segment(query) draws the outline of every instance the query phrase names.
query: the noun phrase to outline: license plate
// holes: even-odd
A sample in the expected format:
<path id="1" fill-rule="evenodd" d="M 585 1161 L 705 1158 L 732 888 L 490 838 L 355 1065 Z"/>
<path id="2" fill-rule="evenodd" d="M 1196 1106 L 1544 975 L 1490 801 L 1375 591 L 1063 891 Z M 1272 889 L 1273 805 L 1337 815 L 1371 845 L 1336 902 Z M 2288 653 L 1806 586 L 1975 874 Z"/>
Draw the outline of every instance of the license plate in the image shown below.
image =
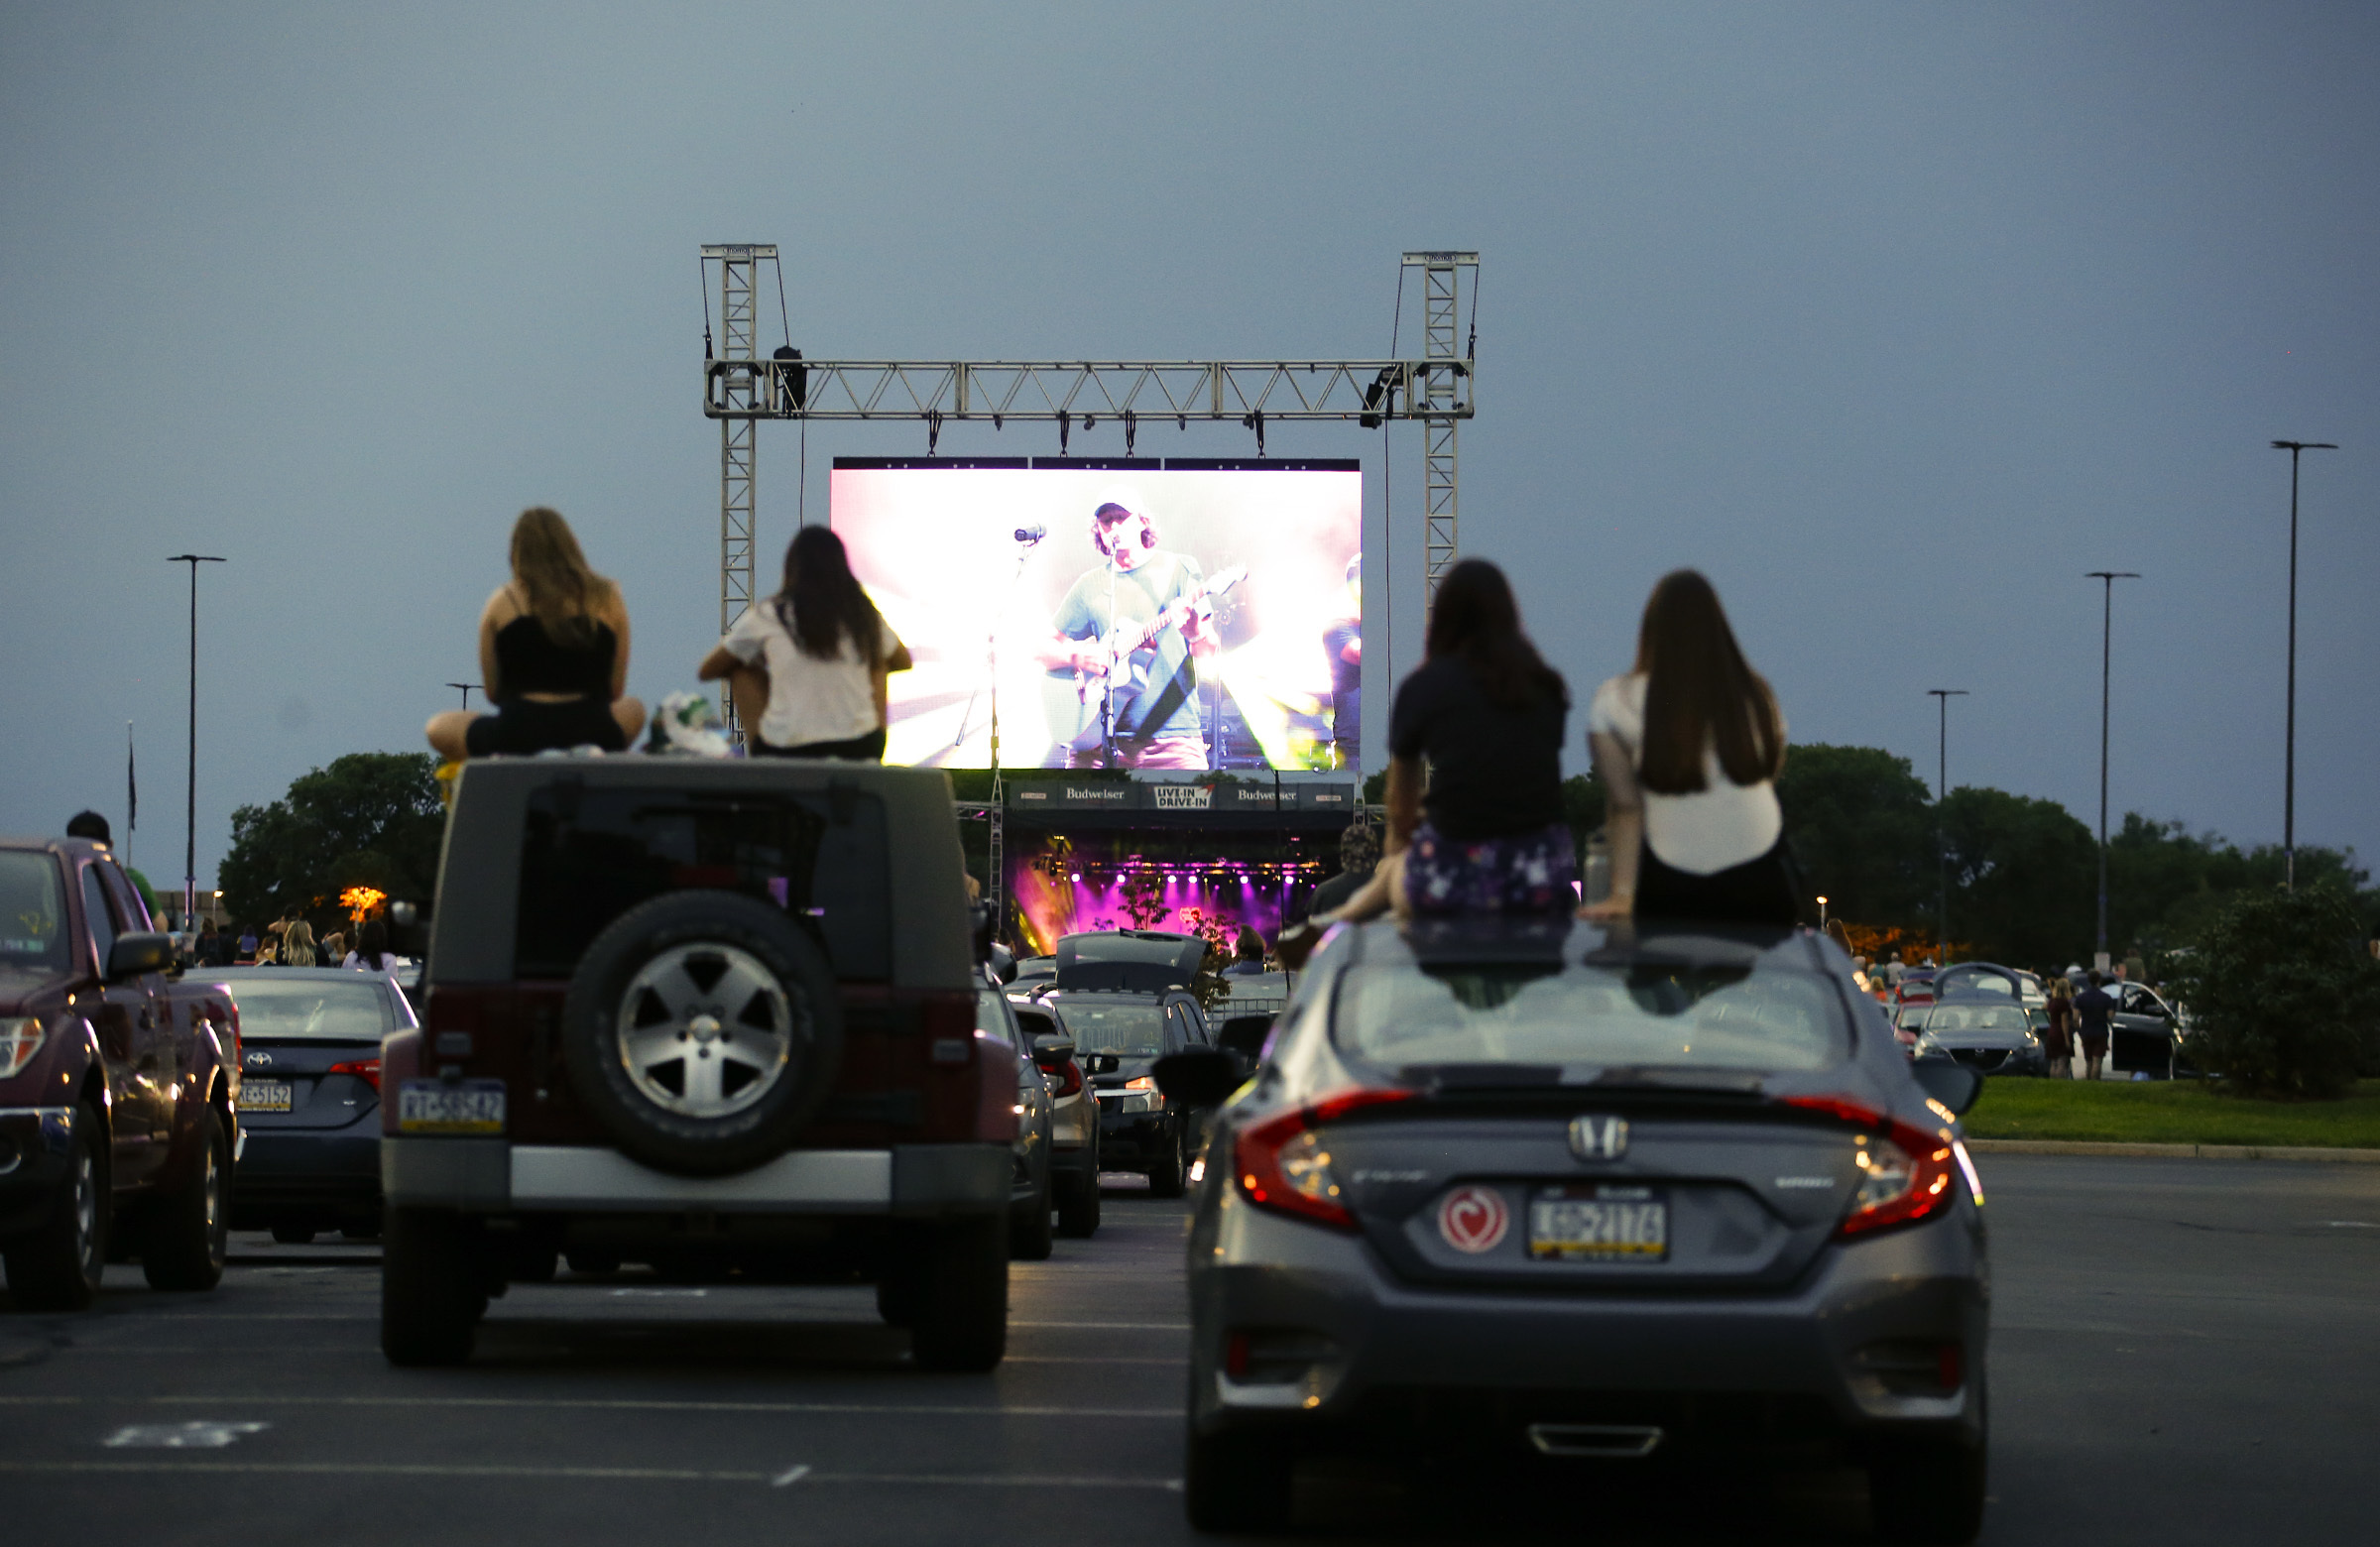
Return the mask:
<path id="1" fill-rule="evenodd" d="M 407 1081 L 400 1092 L 399 1127 L 403 1132 L 500 1134 L 504 1131 L 506 1113 L 506 1089 L 502 1081 L 482 1080 L 450 1084 L 438 1081 Z"/>
<path id="2" fill-rule="evenodd" d="M 252 1112 L 290 1112 L 293 1108 L 293 1088 L 290 1083 L 281 1081 L 266 1081 L 250 1078 L 242 1080 L 239 1102 L 241 1109 Z"/>
<path id="3" fill-rule="evenodd" d="M 1529 1253 L 1538 1260 L 1659 1262 L 1667 1258 L 1669 1221 L 1665 1191 L 1658 1188 L 1628 1184 L 1565 1184 L 1540 1189 L 1530 1203 Z"/>

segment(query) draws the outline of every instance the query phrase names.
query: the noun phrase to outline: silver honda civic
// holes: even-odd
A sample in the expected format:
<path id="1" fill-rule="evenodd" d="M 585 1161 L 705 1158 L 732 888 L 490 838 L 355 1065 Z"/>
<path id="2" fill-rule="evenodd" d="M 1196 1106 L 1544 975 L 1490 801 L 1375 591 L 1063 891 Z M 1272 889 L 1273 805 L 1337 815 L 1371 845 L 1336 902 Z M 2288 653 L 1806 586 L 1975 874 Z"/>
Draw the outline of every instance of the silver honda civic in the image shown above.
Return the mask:
<path id="1" fill-rule="evenodd" d="M 1222 1050 L 1178 1053 L 1155 1071 L 1169 1099 L 1215 1107 L 1189 1243 L 1192 1333 L 1186 1494 L 1191 1523 L 1205 1530 L 1259 1530 L 1287 1523 L 1299 1461 L 1341 1450 L 1498 1457 L 1556 1488 L 1572 1473 L 1633 1477 L 1724 1457 L 1864 1466 L 1876 1528 L 1888 1540 L 1968 1541 L 1979 1528 L 1984 1485 L 1988 1280 L 1981 1190 L 1958 1125 L 1981 1080 L 1948 1059 L 1910 1061 L 1839 950 L 1812 933 L 1487 920 L 1341 926 L 1317 950 L 1252 1078 Z"/>

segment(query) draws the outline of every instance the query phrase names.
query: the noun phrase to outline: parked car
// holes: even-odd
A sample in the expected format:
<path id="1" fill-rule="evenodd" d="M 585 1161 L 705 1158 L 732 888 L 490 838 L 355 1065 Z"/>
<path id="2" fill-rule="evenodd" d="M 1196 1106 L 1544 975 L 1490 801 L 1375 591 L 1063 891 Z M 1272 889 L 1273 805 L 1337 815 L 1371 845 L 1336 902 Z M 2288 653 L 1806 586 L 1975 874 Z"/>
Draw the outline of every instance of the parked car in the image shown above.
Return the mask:
<path id="1" fill-rule="evenodd" d="M 1028 1000 L 1020 1003 L 1012 996 L 1010 1002 L 1030 1056 L 1048 1084 L 1051 1108 L 1050 1161 L 1057 1233 L 1074 1240 L 1095 1236 L 1101 1221 L 1100 1107 L 1069 1038 L 1061 1029 L 1053 1012 Z"/>
<path id="2" fill-rule="evenodd" d="M 1048 1079 L 1031 1056 L 1027 1039 L 998 983 L 990 983 L 978 992 L 978 1035 L 999 1040 L 1015 1051 L 1015 1135 L 1012 1145 L 1012 1163 L 1009 1241 L 1012 1259 L 1045 1260 L 1053 1253 L 1053 1175 L 1052 1105 Z"/>
<path id="3" fill-rule="evenodd" d="M 2047 1054 L 2029 1012 L 2012 998 L 1967 997 L 1942 1000 L 1926 1011 L 1923 1030 L 1914 1048 L 1914 1057 L 1943 1054 L 1983 1075 L 2008 1074 L 2044 1077 L 2048 1072 Z"/>
<path id="4" fill-rule="evenodd" d="M 1570 922 L 1453 921 L 1341 927 L 1315 953 L 1263 1067 L 1246 1088 L 1228 1053 L 1196 1048 L 1157 1064 L 1167 1097 L 1187 1106 L 1221 1102 L 1187 1248 L 1192 1318 L 1185 1505 L 1198 1529 L 1265 1531 L 1284 1522 L 1299 1462 L 1343 1450 L 1421 1458 L 1589 1499 L 1615 1475 L 1510 1469 L 1626 1465 L 1632 1489 L 1698 1489 L 1737 1458 L 1864 1465 L 1878 1533 L 1891 1540 L 1968 1541 L 1985 1505 L 1987 1284 L 1981 1191 L 1955 1119 L 1982 1082 L 1952 1062 L 1901 1057 L 1850 981 L 1848 962 L 1805 931 L 1658 933 Z"/>
<path id="5" fill-rule="evenodd" d="M 2141 1074 L 2160 1081 L 2199 1073 L 2182 1052 L 2187 1031 L 2176 1009 L 2145 984 L 2111 982 L 2103 986 L 2118 1002 L 2110 1016 L 2109 1068 L 2115 1072 Z"/>
<path id="6" fill-rule="evenodd" d="M 381 1223 L 380 1125 L 381 1043 L 385 1037 L 418 1024 L 408 996 L 386 975 L 334 968 L 229 968 L 215 974 L 240 1011 L 243 1034 L 241 1111 L 248 1137 L 237 1165 L 233 1228 L 270 1230 L 284 1244 L 302 1244 L 332 1229 L 359 1240 L 379 1236 Z"/>
<path id="7" fill-rule="evenodd" d="M 1056 987 L 1037 1002 L 1056 1011 L 1062 1028 L 1089 1071 L 1099 1104 L 1101 1164 L 1109 1170 L 1136 1170 L 1147 1176 L 1152 1196 L 1178 1199 L 1185 1191 L 1188 1166 L 1204 1131 L 1159 1090 L 1151 1072 L 1156 1059 L 1170 1053 L 1211 1044 L 1204 1016 L 1191 988 L 1207 947 L 1201 938 L 1152 929 L 1067 935 L 1058 942 Z"/>
<path id="8" fill-rule="evenodd" d="M 987 1370 L 1004 1357 L 1017 1073 L 1012 1045 L 976 1034 L 990 913 L 970 910 L 947 778 L 937 771 L 788 760 L 719 761 L 629 756 L 596 760 L 473 759 L 456 781 L 430 928 L 422 1022 L 382 1044 L 383 1352 L 399 1366 L 466 1360 L 489 1295 L 563 1254 L 710 1271 L 830 1271 L 875 1281 L 881 1313 L 909 1332 L 922 1368 Z"/>
<path id="9" fill-rule="evenodd" d="M 210 1290 L 223 1272 L 238 1148 L 238 1021 L 231 1000 L 219 987 L 175 973 L 172 936 L 156 932 L 142 899 L 106 846 L 83 840 L 0 839 L 0 1251 L 14 1303 L 23 1310 L 80 1310 L 92 1303 L 108 1261 L 138 1257 L 152 1287 Z"/>
<path id="10" fill-rule="evenodd" d="M 1913 968 L 1906 971 L 1894 991 L 1895 1005 L 1931 1003 L 1935 997 L 1934 968 Z"/>

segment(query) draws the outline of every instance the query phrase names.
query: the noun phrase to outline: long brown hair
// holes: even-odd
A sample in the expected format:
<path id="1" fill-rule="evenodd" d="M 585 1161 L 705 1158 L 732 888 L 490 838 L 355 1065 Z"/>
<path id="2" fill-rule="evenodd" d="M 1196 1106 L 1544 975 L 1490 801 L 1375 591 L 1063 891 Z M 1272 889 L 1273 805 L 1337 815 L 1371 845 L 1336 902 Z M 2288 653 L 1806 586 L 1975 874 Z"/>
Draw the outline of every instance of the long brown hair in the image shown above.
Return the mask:
<path id="1" fill-rule="evenodd" d="M 1496 565 L 1482 559 L 1464 559 L 1445 572 L 1432 605 L 1424 647 L 1427 658 L 1456 657 L 1467 663 L 1486 698 L 1503 709 L 1521 709 L 1540 699 L 1569 708 L 1568 688 L 1560 674 L 1546 663 L 1521 629 L 1517 608 L 1506 578 Z"/>
<path id="2" fill-rule="evenodd" d="M 1647 675 L 1640 779 L 1645 788 L 1669 795 L 1705 790 L 1704 755 L 1714 742 L 1722 771 L 1738 786 L 1773 779 L 1783 765 L 1784 741 L 1769 685 L 1744 659 L 1712 585 L 1699 571 L 1678 569 L 1658 582 L 1643 613 L 1634 670 Z"/>
<path id="3" fill-rule="evenodd" d="M 872 670 L 881 662 L 884 626 L 881 614 L 851 571 L 845 545 L 829 528 L 801 528 L 786 548 L 780 588 L 773 603 L 777 617 L 803 654 L 813 658 L 831 660 L 839 655 L 842 640 L 848 636 L 863 662 Z"/>
<path id="4" fill-rule="evenodd" d="M 594 640 L 595 612 L 609 603 L 616 592 L 612 581 L 592 571 L 570 527 L 558 513 L 544 506 L 526 509 L 517 521 L 511 536 L 510 559 L 513 575 L 526 595 L 527 609 L 557 645 L 582 649 Z"/>

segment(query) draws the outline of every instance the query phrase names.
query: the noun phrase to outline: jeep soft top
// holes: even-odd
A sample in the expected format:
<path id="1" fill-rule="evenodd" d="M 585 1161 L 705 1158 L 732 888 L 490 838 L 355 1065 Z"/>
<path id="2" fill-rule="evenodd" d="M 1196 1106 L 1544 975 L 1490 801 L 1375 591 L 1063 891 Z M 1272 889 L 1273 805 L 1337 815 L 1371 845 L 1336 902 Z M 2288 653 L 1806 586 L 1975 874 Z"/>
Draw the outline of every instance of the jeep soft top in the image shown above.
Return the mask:
<path id="1" fill-rule="evenodd" d="M 911 1327 L 922 1366 L 989 1368 L 1005 1345 L 1005 1239 L 1015 1079 L 1012 1050 L 975 1034 L 977 953 L 949 785 L 938 771 L 774 760 L 722 762 L 635 757 L 472 761 L 458 778 L 432 916 L 420 1030 L 393 1035 L 384 1048 L 383 1183 L 388 1202 L 383 1348 L 399 1364 L 466 1358 L 477 1316 L 508 1279 L 549 1272 L 557 1251 L 590 1268 L 632 1261 L 874 1278 L 887 1319 Z"/>

